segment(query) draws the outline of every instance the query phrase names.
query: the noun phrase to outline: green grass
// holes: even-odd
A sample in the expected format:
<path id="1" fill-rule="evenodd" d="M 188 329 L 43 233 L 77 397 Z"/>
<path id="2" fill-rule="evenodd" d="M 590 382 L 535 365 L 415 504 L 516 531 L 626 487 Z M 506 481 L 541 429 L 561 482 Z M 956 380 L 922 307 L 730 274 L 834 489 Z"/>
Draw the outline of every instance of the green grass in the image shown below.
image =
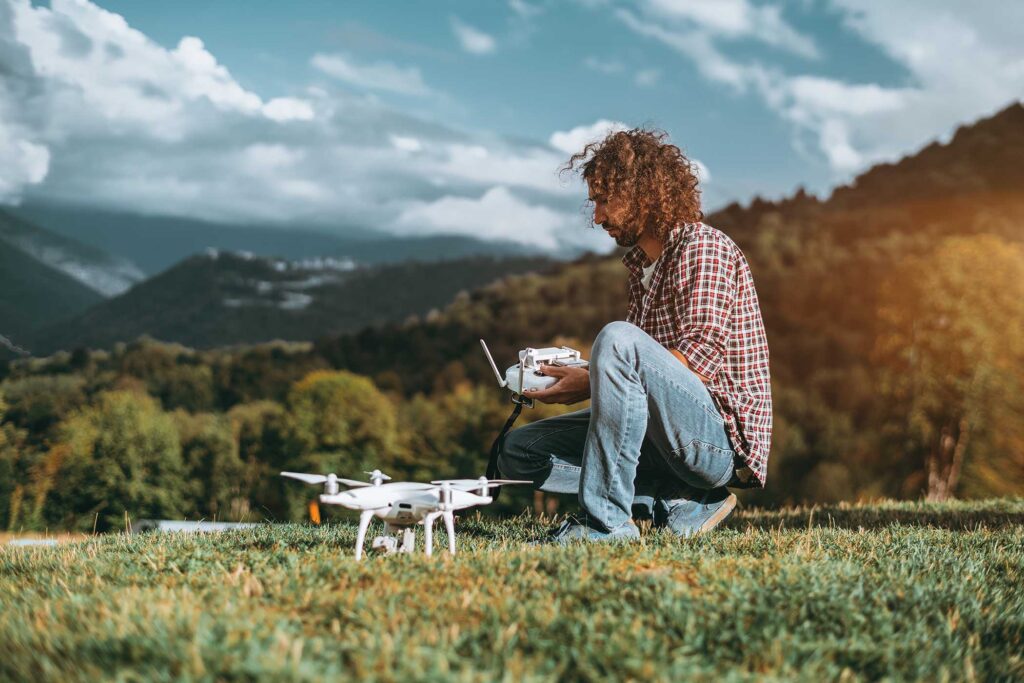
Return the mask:
<path id="1" fill-rule="evenodd" d="M 270 526 L 213 536 L 111 536 L 53 548 L 0 549 L 0 680 L 314 680 L 327 679 L 508 681 L 529 680 L 1024 680 L 1024 499 L 947 505 L 898 504 L 737 513 L 723 529 L 689 542 L 650 532 L 637 544 L 531 548 L 523 542 L 542 534 L 542 524 L 526 517 L 500 521 L 469 517 L 460 520 L 460 555 L 370 557 L 359 565 L 352 560 L 353 524 Z"/>

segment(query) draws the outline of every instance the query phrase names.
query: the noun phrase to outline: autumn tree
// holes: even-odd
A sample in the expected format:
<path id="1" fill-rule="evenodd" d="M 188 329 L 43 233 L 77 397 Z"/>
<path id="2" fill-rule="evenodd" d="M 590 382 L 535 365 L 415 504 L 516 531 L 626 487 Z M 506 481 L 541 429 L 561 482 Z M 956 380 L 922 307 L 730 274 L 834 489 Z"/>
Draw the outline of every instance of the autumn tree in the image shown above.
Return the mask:
<path id="1" fill-rule="evenodd" d="M 993 236 L 946 238 L 928 256 L 906 259 L 883 284 L 879 315 L 883 331 L 877 341 L 875 359 L 883 368 L 882 399 L 891 403 L 893 420 L 889 426 L 900 438 L 896 445 L 910 460 L 908 487 L 924 489 L 929 500 L 942 500 L 955 496 L 969 456 L 982 471 L 998 458 L 1020 461 L 1024 373 L 1024 247 Z M 998 450 L 996 445 L 1017 449 L 1017 453 Z"/>

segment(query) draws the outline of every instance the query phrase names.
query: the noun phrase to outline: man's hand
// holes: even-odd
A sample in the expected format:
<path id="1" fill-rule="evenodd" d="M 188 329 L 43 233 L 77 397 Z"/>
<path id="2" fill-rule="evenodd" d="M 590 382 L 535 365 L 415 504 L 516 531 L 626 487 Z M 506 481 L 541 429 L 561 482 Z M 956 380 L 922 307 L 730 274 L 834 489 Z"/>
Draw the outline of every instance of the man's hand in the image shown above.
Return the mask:
<path id="1" fill-rule="evenodd" d="M 542 364 L 539 369 L 542 374 L 558 378 L 555 384 L 544 390 L 527 390 L 523 395 L 528 398 L 538 400 L 544 403 L 556 403 L 570 405 L 590 398 L 590 384 L 589 371 L 584 368 Z"/>

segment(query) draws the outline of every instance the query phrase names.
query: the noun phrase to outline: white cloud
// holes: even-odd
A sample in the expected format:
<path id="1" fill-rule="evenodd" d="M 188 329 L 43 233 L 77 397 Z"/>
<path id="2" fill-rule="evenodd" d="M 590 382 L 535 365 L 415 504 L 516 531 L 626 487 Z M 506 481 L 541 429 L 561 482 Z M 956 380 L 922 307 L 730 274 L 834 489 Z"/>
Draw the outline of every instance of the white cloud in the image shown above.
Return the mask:
<path id="1" fill-rule="evenodd" d="M 312 65 L 324 73 L 344 82 L 366 89 L 388 91 L 406 95 L 424 96 L 431 92 L 424 82 L 419 69 L 415 67 L 402 67 L 386 62 L 363 65 L 357 64 L 347 57 L 339 54 L 315 54 L 311 61 Z"/>
<path id="2" fill-rule="evenodd" d="M 451 17 L 451 23 L 452 29 L 459 43 L 463 50 L 471 54 L 482 55 L 493 53 L 496 48 L 496 40 L 490 35 L 460 20 L 456 17 Z"/>
<path id="3" fill-rule="evenodd" d="M 485 239 L 503 239 L 553 250 L 559 248 L 558 231 L 569 231 L 574 221 L 572 215 L 525 202 L 503 186 L 489 188 L 480 198 L 445 196 L 431 202 L 416 202 L 402 212 L 394 224 L 395 231 L 406 234 L 415 234 L 423 232 L 441 232 L 467 235 Z"/>
<path id="4" fill-rule="evenodd" d="M 406 152 L 417 152 L 421 150 L 423 146 L 421 142 L 417 138 L 409 136 L 394 135 L 390 135 L 389 140 L 395 149 Z"/>
<path id="5" fill-rule="evenodd" d="M 530 223 L 511 236 L 487 229 L 481 236 L 531 240 L 548 245 L 584 244 L 592 235 L 559 228 L 574 217 L 581 197 L 561 182 L 556 173 L 564 155 L 542 142 L 535 144 L 446 127 L 391 108 L 375 94 L 352 94 L 325 81 L 279 97 L 265 98 L 240 86 L 198 39 L 185 38 L 169 50 L 128 25 L 123 18 L 82 0 L 54 0 L 50 7 L 30 4 L 27 0 L 0 0 L 0 59 L 6 74 L 0 81 L 0 202 L 13 203 L 24 197 L 145 213 L 236 222 L 298 222 L 342 229 L 387 229 L 417 206 L 429 217 L 418 228 L 425 232 L 454 229 L 443 220 L 444 198 L 477 197 L 483 207 L 507 209 Z M 426 90 L 418 73 L 382 64 L 356 64 L 342 57 L 351 79 L 370 78 L 404 92 Z"/>
<path id="6" fill-rule="evenodd" d="M 840 181 L 876 162 L 894 160 L 936 138 L 945 139 L 957 125 L 987 115 L 1020 98 L 1024 90 L 1024 41 L 1020 40 L 1019 26 L 1024 25 L 1024 4 L 1011 0 L 998 4 L 967 4 L 953 0 L 905 0 L 896 4 L 885 0 L 831 0 L 847 28 L 903 66 L 909 74 L 908 84 L 897 87 L 871 83 L 851 83 L 836 78 L 790 73 L 780 67 L 728 57 L 720 43 L 726 38 L 747 35 L 782 48 L 770 35 L 796 46 L 780 15 L 750 6 L 745 0 L 721 3 L 651 0 L 642 14 L 620 9 L 614 15 L 636 33 L 660 41 L 691 60 L 701 75 L 738 93 L 755 92 L 767 106 L 793 125 L 798 149 L 806 148 L 804 137 L 810 138 Z M 673 16 L 687 21 L 677 24 L 656 21 L 659 15 L 666 19 Z M 812 56 L 806 45 L 797 49 L 798 54 Z"/>
<path id="7" fill-rule="evenodd" d="M 543 9 L 541 7 L 533 5 L 523 0 L 509 0 L 508 4 L 510 8 L 515 14 L 524 19 L 530 19 L 543 13 Z"/>
<path id="8" fill-rule="evenodd" d="M 738 38 L 753 38 L 771 46 L 809 58 L 817 58 L 819 54 L 816 45 L 810 37 L 800 33 L 785 21 L 778 6 L 770 5 L 755 5 L 748 0 L 647 0 L 641 4 L 644 11 L 653 17 L 665 21 L 678 22 L 676 28 L 693 28 L 717 37 Z"/>
<path id="9" fill-rule="evenodd" d="M 610 133 L 630 129 L 627 124 L 621 122 L 602 119 L 588 125 L 577 126 L 567 131 L 557 131 L 550 136 L 549 143 L 552 147 L 568 155 L 574 154 L 581 151 L 588 144 L 603 138 Z"/>
<path id="10" fill-rule="evenodd" d="M 47 147 L 22 139 L 17 139 L 17 135 L 0 121 L 0 174 L 0 203 L 16 203 L 20 198 L 24 186 L 40 183 L 46 176 L 49 168 L 50 153 Z"/>
<path id="11" fill-rule="evenodd" d="M 295 98 L 282 97 L 272 99 L 262 106 L 262 113 L 269 119 L 280 122 L 296 120 L 301 121 L 308 121 L 313 119 L 315 115 L 311 104 L 307 101 Z"/>

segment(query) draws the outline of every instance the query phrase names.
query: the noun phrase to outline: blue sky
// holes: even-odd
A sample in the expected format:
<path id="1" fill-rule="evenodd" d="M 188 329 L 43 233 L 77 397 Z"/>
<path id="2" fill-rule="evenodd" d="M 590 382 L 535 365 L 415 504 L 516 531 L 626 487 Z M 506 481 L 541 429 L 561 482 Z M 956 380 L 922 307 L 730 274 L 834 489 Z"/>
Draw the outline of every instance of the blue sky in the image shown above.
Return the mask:
<path id="1" fill-rule="evenodd" d="M 552 248 L 600 246 L 581 226 L 582 188 L 559 182 L 553 171 L 571 149 L 615 126 L 655 125 L 703 165 L 706 210 L 754 196 L 781 197 L 802 185 L 821 195 L 878 161 L 893 160 L 1009 104 L 1024 91 L 1024 2 L 802 0 L 786 3 L 733 0 L 343 2 L 139 1 L 0 0 L 0 59 L 9 67 L 0 86 L 0 178 L 0 201 L 51 200 L 227 221 L 319 225 L 335 230 L 374 229 L 403 234 L 453 232 L 528 242 Z"/>

